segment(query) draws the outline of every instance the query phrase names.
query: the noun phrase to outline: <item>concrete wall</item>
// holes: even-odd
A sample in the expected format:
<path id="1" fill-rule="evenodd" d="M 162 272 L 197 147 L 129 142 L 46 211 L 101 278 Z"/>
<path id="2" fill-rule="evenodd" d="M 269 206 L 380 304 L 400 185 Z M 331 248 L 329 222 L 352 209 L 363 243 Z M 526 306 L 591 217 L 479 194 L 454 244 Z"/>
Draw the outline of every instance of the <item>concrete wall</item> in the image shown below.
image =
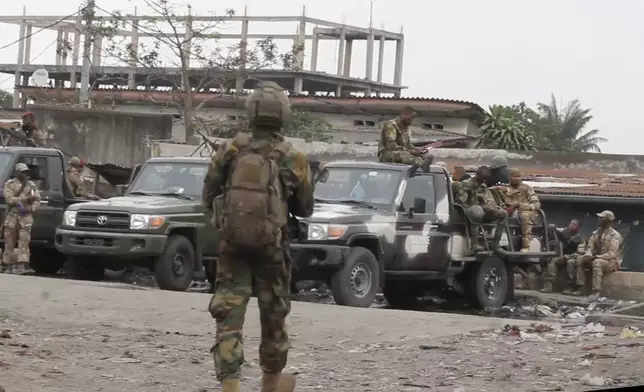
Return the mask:
<path id="1" fill-rule="evenodd" d="M 145 162 L 150 156 L 151 140 L 171 139 L 172 127 L 172 115 L 157 115 L 126 113 L 114 111 L 33 105 L 28 110 L 35 113 L 40 129 L 53 131 L 53 144 L 66 152 L 89 160 L 93 163 L 111 163 L 128 167 Z"/>

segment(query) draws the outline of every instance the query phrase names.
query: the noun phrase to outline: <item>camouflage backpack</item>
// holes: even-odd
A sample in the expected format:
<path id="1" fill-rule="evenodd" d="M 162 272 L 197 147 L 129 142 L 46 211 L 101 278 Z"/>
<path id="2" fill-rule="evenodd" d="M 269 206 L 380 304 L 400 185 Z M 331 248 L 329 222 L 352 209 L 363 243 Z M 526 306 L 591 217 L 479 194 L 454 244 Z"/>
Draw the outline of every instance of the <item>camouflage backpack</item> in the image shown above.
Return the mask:
<path id="1" fill-rule="evenodd" d="M 223 239 L 234 247 L 255 248 L 280 244 L 282 240 L 282 229 L 287 225 L 288 213 L 283 183 L 280 177 L 280 172 L 277 161 L 286 151 L 287 146 L 283 143 L 274 144 L 267 141 L 253 141 L 246 137 L 237 136 L 232 143 L 239 151 L 230 161 L 225 188 L 216 208 L 217 220 Z"/>

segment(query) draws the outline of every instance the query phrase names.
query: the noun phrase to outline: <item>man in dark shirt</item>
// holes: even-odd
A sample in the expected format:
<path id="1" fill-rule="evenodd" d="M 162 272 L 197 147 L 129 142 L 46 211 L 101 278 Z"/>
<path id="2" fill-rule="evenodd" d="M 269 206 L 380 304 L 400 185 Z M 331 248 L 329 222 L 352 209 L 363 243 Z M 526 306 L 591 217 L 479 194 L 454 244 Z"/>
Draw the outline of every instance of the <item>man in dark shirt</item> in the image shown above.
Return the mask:
<path id="1" fill-rule="evenodd" d="M 564 229 L 554 228 L 554 233 L 562 245 L 563 249 L 562 256 L 554 258 L 548 263 L 545 280 L 544 287 L 540 292 L 549 293 L 553 293 L 553 283 L 561 273 L 569 275 L 566 277 L 570 282 L 574 281 L 575 276 L 570 268 L 577 264 L 573 262 L 584 252 L 585 242 L 579 231 L 581 227 L 579 220 L 571 220 L 567 228 Z M 565 291 L 571 291 L 569 288 Z"/>
<path id="2" fill-rule="evenodd" d="M 509 172 L 508 163 L 506 158 L 502 156 L 495 156 L 492 160 L 490 167 L 491 175 L 486 184 L 488 188 L 493 187 L 497 185 L 505 185 L 509 184 Z"/>

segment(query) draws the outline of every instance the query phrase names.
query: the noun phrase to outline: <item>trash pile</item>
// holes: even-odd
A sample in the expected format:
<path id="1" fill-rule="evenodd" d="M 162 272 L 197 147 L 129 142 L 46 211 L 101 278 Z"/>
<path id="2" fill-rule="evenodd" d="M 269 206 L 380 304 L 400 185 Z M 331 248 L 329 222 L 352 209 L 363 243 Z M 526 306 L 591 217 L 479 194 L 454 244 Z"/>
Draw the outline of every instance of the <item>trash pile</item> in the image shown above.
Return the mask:
<path id="1" fill-rule="evenodd" d="M 585 325 L 564 325 L 554 328 L 545 324 L 541 324 L 533 323 L 529 328 L 523 329 L 515 325 L 507 325 L 502 329 L 496 329 L 491 337 L 497 338 L 502 337 L 513 337 L 517 338 L 505 342 L 509 345 L 517 345 L 526 342 L 546 342 L 548 338 L 554 338 L 554 342 L 559 344 L 575 342 L 583 338 L 599 337 L 603 337 L 606 332 L 606 328 L 602 325 L 598 323 L 589 323 Z"/>

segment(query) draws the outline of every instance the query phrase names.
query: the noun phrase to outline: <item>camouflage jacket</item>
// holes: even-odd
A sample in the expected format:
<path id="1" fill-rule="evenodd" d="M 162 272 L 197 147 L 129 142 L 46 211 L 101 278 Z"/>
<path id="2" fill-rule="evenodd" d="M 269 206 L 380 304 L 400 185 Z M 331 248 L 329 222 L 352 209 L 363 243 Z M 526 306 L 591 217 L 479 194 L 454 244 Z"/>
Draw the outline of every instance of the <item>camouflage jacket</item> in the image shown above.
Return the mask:
<path id="1" fill-rule="evenodd" d="M 470 178 L 460 182 L 454 182 L 452 185 L 454 192 L 454 200 L 466 208 L 475 205 L 479 205 L 486 209 L 491 209 L 498 208 L 493 196 L 490 191 L 484 183 L 477 183 L 474 178 Z"/>
<path id="2" fill-rule="evenodd" d="M 72 190 L 75 196 L 84 198 L 88 197 L 89 193 L 85 186 L 85 182 L 84 178 L 82 174 L 82 168 L 81 170 L 71 167 L 67 171 L 67 175 L 72 188 Z"/>
<path id="3" fill-rule="evenodd" d="M 308 217 L 312 215 L 314 204 L 312 177 L 310 167 L 306 156 L 292 147 L 290 143 L 286 143 L 288 150 L 283 154 L 278 161 L 282 181 L 289 192 L 287 201 L 290 213 L 300 217 Z M 213 203 L 216 197 L 223 193 L 228 171 L 228 165 L 239 151 L 236 138 L 228 140 L 221 144 L 217 152 L 213 157 L 208 171 L 204 180 L 204 186 L 202 192 L 202 204 L 212 215 L 213 211 Z M 273 143 L 285 143 L 284 138 L 278 134 L 253 133 L 252 138 L 256 140 L 266 138 Z"/>
<path id="4" fill-rule="evenodd" d="M 25 136 L 28 138 L 33 140 L 36 147 L 41 147 L 45 146 L 45 138 L 43 134 L 39 129 L 35 128 L 31 130 L 22 130 L 25 132 Z"/>
<path id="5" fill-rule="evenodd" d="M 409 128 L 405 128 L 400 122 L 398 118 L 396 118 L 385 123 L 381 132 L 381 136 L 378 148 L 378 155 L 384 151 L 401 151 L 413 148 L 414 147 L 411 142 L 411 133 Z"/>
<path id="6" fill-rule="evenodd" d="M 608 260 L 616 260 L 621 259 L 622 236 L 618 231 L 611 227 L 602 232 L 599 230 L 594 231 L 587 243 L 586 251 L 585 254 L 591 256 Z"/>
<path id="7" fill-rule="evenodd" d="M 522 183 L 515 187 L 509 185 L 503 193 L 504 200 L 507 205 L 511 207 L 515 205 L 519 205 L 519 209 L 523 211 L 538 211 L 541 206 L 538 197 L 532 188 L 526 184 Z"/>
<path id="8" fill-rule="evenodd" d="M 23 187 L 23 185 L 17 178 L 13 178 L 4 183 L 4 196 L 9 208 L 7 215 L 11 213 L 18 213 L 18 203 L 22 203 L 29 213 L 33 213 L 40 206 L 40 194 L 35 184 L 31 180 L 26 180 L 27 184 Z M 31 195 L 32 194 L 37 198 L 34 202 L 30 203 L 27 202 L 27 196 Z"/>

